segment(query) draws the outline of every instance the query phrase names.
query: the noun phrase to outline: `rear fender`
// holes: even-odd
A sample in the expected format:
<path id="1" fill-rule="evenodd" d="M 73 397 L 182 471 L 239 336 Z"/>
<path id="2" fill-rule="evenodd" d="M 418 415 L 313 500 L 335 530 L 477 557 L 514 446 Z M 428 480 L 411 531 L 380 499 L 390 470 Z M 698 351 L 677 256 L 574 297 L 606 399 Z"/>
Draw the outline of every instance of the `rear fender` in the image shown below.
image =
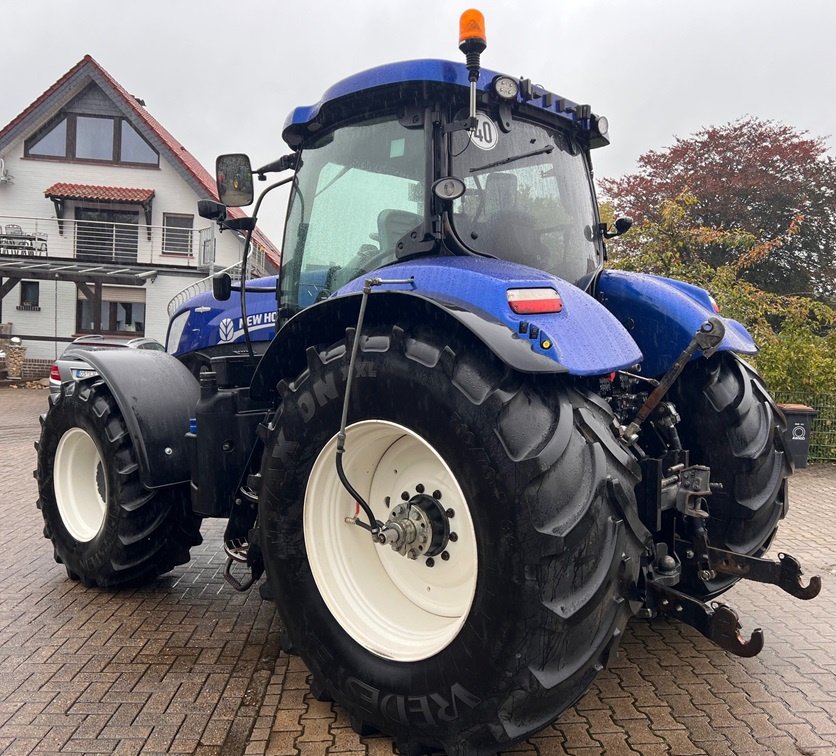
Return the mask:
<path id="1" fill-rule="evenodd" d="M 603 270 L 599 277 L 596 290 L 598 299 L 628 331 L 643 352 L 642 373 L 648 376 L 657 376 L 665 373 L 675 361 L 707 318 L 719 316 L 710 296 L 704 289 L 679 281 L 657 276 L 623 271 Z M 754 354 L 757 349 L 751 336 L 742 324 L 730 318 L 722 318 L 727 331 L 717 351 L 732 351 L 744 354 Z"/>
<path id="2" fill-rule="evenodd" d="M 191 477 L 185 437 L 199 396 L 199 386 L 192 374 L 175 358 L 163 352 L 144 350 L 85 351 L 84 361 L 94 368 L 105 381 L 119 408 L 133 442 L 140 468 L 140 479 L 147 488 L 156 488 L 188 481 Z"/>
<path id="3" fill-rule="evenodd" d="M 375 273 L 386 279 L 414 279 L 412 284 L 386 284 L 375 288 L 369 297 L 366 313 L 366 324 L 394 324 L 405 317 L 445 333 L 455 329 L 475 337 L 512 369 L 526 373 L 567 373 L 575 375 L 598 375 L 635 365 L 642 357 L 639 349 L 615 317 L 591 297 L 569 283 L 530 268 L 502 261 L 471 258 L 432 258 L 387 267 Z M 259 365 L 250 388 L 254 399 L 267 399 L 280 379 L 294 379 L 306 366 L 305 350 L 309 345 L 333 343 L 343 337 L 346 329 L 357 324 L 363 281 L 359 279 L 345 286 L 333 297 L 303 310 L 282 328 Z M 564 307 L 560 313 L 520 316 L 509 310 L 506 293 L 509 288 L 554 287 L 562 298 Z"/>

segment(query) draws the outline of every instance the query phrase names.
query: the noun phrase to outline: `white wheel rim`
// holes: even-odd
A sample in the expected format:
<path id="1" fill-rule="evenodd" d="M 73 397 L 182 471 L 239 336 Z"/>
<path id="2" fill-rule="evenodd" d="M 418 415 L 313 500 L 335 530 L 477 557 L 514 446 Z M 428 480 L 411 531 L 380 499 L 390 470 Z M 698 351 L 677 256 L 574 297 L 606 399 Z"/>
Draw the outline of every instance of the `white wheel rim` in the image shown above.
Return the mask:
<path id="1" fill-rule="evenodd" d="M 344 520 L 355 515 L 356 504 L 340 482 L 335 468 L 336 436 L 324 447 L 313 466 L 306 490 L 304 510 L 304 535 L 309 563 L 319 592 L 336 621 L 357 643 L 380 657 L 406 662 L 422 660 L 440 652 L 459 634 L 472 605 L 477 579 L 477 553 L 475 533 L 467 502 L 457 481 L 442 457 L 423 438 L 401 425 L 372 419 L 348 427 L 343 466 L 349 482 L 369 504 L 378 520 L 385 523 L 390 515 L 385 503 L 388 496 L 392 508 L 401 501 L 402 491 L 415 496 L 417 484 L 422 484 L 428 493 L 439 491 L 443 507 L 454 512 L 448 524 L 457 537 L 444 547 L 450 559 L 434 558 L 434 566 L 428 566 L 426 558 L 410 559 L 385 546 L 374 544 L 367 530 Z M 359 520 L 367 522 L 361 510 Z"/>
<path id="2" fill-rule="evenodd" d="M 99 450 L 91 436 L 83 429 L 75 427 L 64 433 L 57 446 L 53 472 L 54 488 L 58 510 L 64 525 L 72 537 L 79 542 L 88 542 L 98 534 L 105 520 L 107 495 L 107 484 L 105 470 Z"/>

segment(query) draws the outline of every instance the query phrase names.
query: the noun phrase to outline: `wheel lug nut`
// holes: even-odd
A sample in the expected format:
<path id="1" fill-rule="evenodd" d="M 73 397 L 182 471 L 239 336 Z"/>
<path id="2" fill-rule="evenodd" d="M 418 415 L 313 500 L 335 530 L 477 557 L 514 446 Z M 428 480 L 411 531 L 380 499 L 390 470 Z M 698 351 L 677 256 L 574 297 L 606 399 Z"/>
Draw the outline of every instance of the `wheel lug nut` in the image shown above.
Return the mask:
<path id="1" fill-rule="evenodd" d="M 416 490 L 418 494 L 424 493 L 425 488 L 424 485 L 420 483 L 416 485 Z"/>
<path id="2" fill-rule="evenodd" d="M 410 497 L 408 492 L 404 491 L 401 495 L 401 499 L 405 501 L 408 501 Z"/>
<path id="3" fill-rule="evenodd" d="M 449 539 L 451 542 L 455 542 L 458 540 L 458 536 L 456 532 L 451 532 L 449 535 Z"/>
<path id="4" fill-rule="evenodd" d="M 435 490 L 432 495 L 434 499 L 441 499 L 442 495 L 440 490 Z"/>
<path id="5" fill-rule="evenodd" d="M 450 555 L 447 551 L 443 551 L 441 555 L 441 557 L 443 561 L 447 561 L 450 559 Z"/>
<path id="6" fill-rule="evenodd" d="M 454 511 L 451 507 L 450 509 L 447 509 L 445 513 L 448 518 L 452 518 L 456 515 Z"/>
<path id="7" fill-rule="evenodd" d="M 426 566 L 430 568 L 434 566 L 435 562 L 433 558 L 432 557 L 428 557 L 425 562 Z"/>

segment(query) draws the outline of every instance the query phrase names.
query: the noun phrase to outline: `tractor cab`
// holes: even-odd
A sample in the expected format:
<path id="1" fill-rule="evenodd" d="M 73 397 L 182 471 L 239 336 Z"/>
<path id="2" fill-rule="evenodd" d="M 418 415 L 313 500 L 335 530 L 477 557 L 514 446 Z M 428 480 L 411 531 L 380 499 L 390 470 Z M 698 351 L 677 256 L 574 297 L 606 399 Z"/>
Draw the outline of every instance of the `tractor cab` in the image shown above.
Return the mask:
<path id="1" fill-rule="evenodd" d="M 588 106 L 573 103 L 526 81 L 477 68 L 473 111 L 469 105 L 472 66 L 435 59 L 385 65 L 353 76 L 332 87 L 318 104 L 293 110 L 282 135 L 299 156 L 288 210 L 280 282 L 280 319 L 284 321 L 306 306 L 331 296 L 347 283 L 375 269 L 420 256 L 470 256 L 503 259 L 541 270 L 586 289 L 603 262 L 605 229 L 599 224 L 589 161 L 589 148 L 606 145 L 606 119 L 594 116 Z"/>

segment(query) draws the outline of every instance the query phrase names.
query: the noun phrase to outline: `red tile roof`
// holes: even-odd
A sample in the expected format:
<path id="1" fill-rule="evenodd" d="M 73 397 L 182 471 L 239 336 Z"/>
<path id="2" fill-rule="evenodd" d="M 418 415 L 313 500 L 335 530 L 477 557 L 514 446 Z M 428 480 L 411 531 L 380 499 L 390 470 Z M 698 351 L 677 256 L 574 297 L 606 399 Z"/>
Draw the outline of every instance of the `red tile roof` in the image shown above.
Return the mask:
<path id="1" fill-rule="evenodd" d="M 84 73 L 84 69 L 96 79 L 103 79 L 105 84 L 122 100 L 141 122 L 145 123 L 164 145 L 170 158 L 179 163 L 202 191 L 209 197 L 218 200 L 215 179 L 184 146 L 178 141 L 126 90 L 99 64 L 88 54 L 0 131 L 0 141 L 31 113 L 57 93 L 76 75 Z M 257 229 L 253 235 L 253 241 L 264 249 L 269 257 L 278 265 L 280 257 L 279 249 L 263 234 Z M 236 218 L 245 217 L 246 213 L 239 208 L 228 208 L 228 216 Z"/>
<path id="2" fill-rule="evenodd" d="M 44 195 L 48 198 L 52 197 L 79 200 L 97 200 L 124 203 L 144 204 L 153 198 L 155 193 L 153 189 L 118 187 L 87 185 L 59 182 L 45 190 Z"/>

